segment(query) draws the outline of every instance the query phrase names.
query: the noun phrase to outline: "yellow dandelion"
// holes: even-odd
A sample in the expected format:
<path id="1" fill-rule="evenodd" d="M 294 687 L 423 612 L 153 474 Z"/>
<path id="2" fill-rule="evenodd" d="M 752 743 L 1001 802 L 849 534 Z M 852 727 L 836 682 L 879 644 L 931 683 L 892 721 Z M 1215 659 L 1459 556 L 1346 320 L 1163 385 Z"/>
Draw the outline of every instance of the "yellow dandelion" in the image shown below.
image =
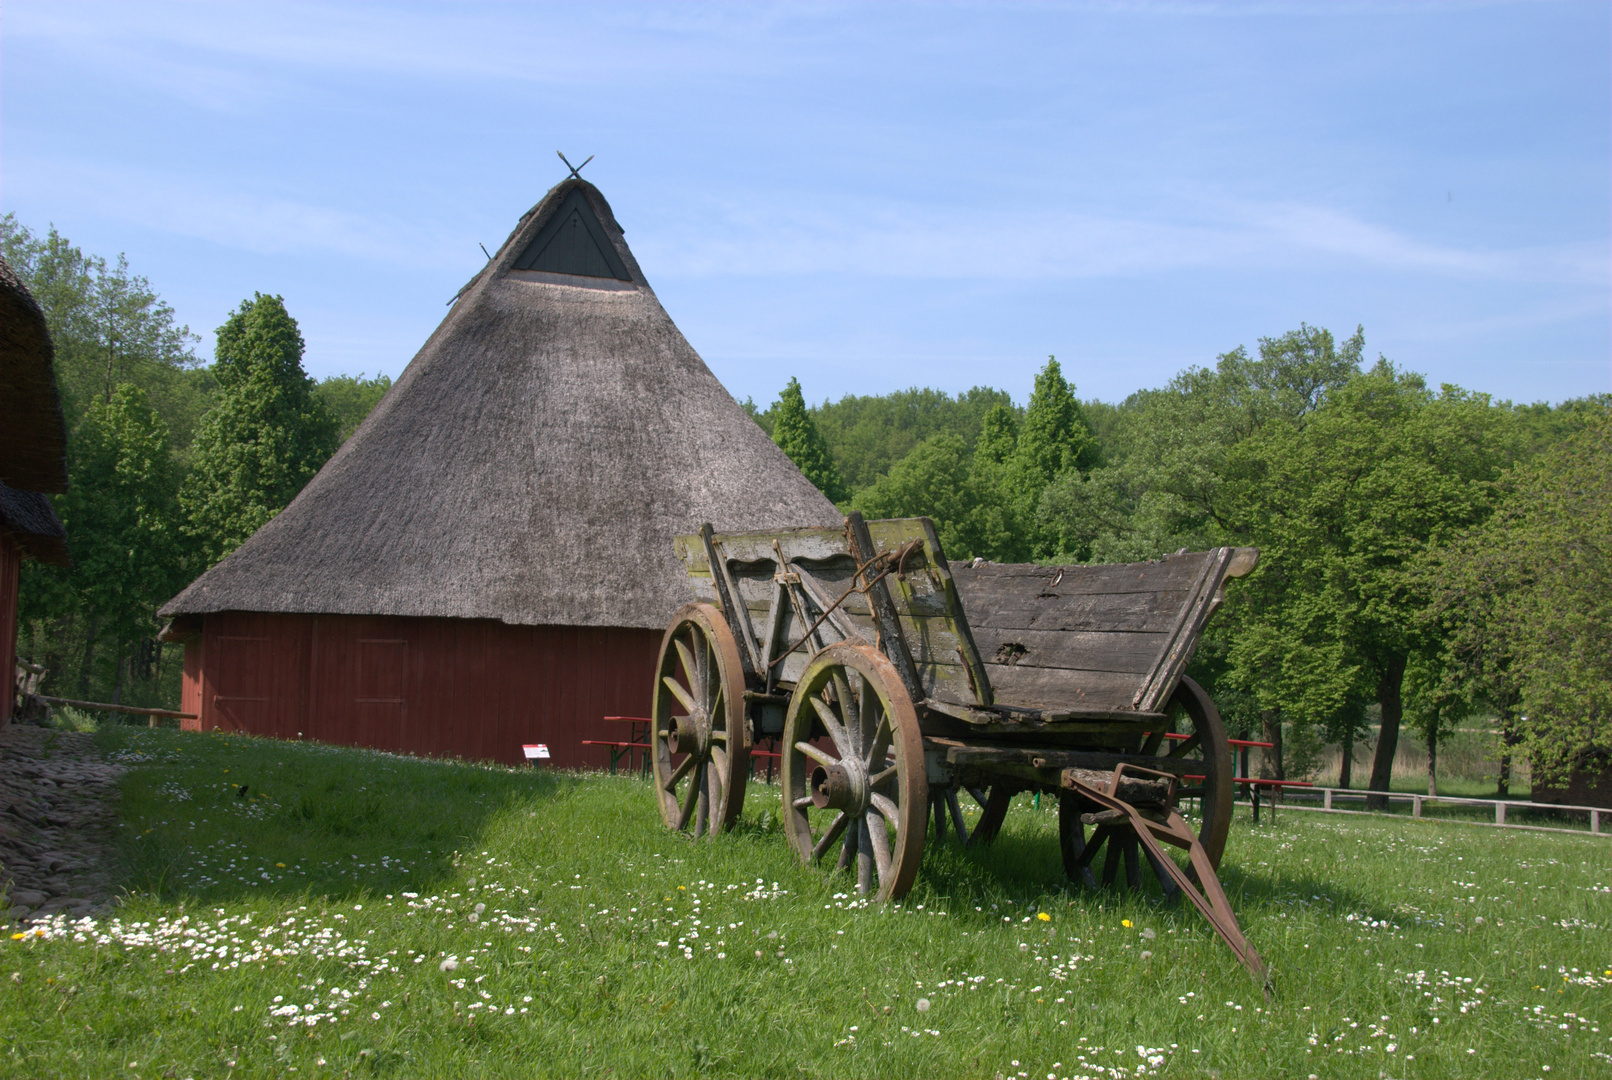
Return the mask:
<path id="1" fill-rule="evenodd" d="M 24 939 L 27 936 L 25 932 L 18 932 L 11 935 L 11 940 L 15 941 Z"/>
<path id="2" fill-rule="evenodd" d="M 1124 919 L 1122 922 L 1122 927 L 1127 928 L 1131 928 L 1133 925 L 1132 921 L 1128 919 Z"/>
<path id="3" fill-rule="evenodd" d="M 275 864 L 277 868 L 285 868 L 286 864 L 282 862 L 278 862 Z"/>
<path id="4" fill-rule="evenodd" d="M 686 891 L 686 887 L 681 885 L 677 887 L 679 891 Z"/>
<path id="5" fill-rule="evenodd" d="M 1050 914 L 1043 912 L 1037 914 L 1037 920 L 1044 922 L 1050 922 L 1051 918 Z"/>

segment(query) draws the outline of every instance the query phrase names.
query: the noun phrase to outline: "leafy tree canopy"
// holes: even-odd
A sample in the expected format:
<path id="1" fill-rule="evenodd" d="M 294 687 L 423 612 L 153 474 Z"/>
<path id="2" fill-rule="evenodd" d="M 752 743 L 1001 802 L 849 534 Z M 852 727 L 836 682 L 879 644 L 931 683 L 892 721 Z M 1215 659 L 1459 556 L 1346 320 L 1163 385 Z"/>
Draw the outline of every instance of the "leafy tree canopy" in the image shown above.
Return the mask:
<path id="1" fill-rule="evenodd" d="M 329 376 L 319 382 L 314 389 L 315 396 L 320 399 L 337 423 L 339 441 L 344 442 L 350 437 L 392 385 L 392 380 L 383 373 L 369 379 L 361 372 L 358 376 L 341 375 Z"/>
<path id="2" fill-rule="evenodd" d="M 1436 599 L 1431 613 L 1448 636 L 1445 656 L 1452 669 L 1511 717 L 1538 776 L 1555 781 L 1591 757 L 1612 758 L 1612 408 L 1585 408 L 1577 430 L 1560 444 L 1521 464 L 1506 478 L 1504 499 L 1492 518 L 1433 552 L 1428 574 Z"/>
<path id="3" fill-rule="evenodd" d="M 206 378 L 198 378 L 200 361 L 192 350 L 198 338 L 176 320 L 174 310 L 157 296 L 146 278 L 131 273 L 126 259 L 120 255 L 115 263 L 85 254 L 52 228 L 41 238 L 8 214 L 0 218 L 0 249 L 42 306 L 55 348 L 55 368 L 69 431 L 74 431 L 94 400 L 108 401 L 120 384 L 140 385 L 167 427 L 172 448 L 185 447 L 206 405 Z"/>
<path id="4" fill-rule="evenodd" d="M 303 338 L 280 297 L 258 294 L 242 304 L 219 329 L 213 369 L 219 383 L 218 402 L 205 419 L 195 439 L 193 469 L 180 494 L 189 534 L 197 540 L 209 565 L 229 553 L 288 504 L 335 450 L 339 442 L 336 423 L 302 367 Z"/>
<path id="5" fill-rule="evenodd" d="M 68 492 L 55 498 L 75 565 L 67 568 L 25 563 L 20 616 L 25 623 L 33 618 L 74 622 L 80 631 L 79 693 L 89 691 L 97 648 L 105 643 L 120 666 L 131 644 L 155 634 L 155 607 L 182 586 L 184 573 L 175 500 L 178 478 L 168 443 L 169 433 L 142 389 L 125 383 L 115 387 L 109 399 L 93 399 L 74 432 Z M 121 684 L 124 673 L 120 667 L 114 679 Z"/>
<path id="6" fill-rule="evenodd" d="M 829 498 L 837 503 L 846 500 L 849 492 L 824 439 L 807 410 L 798 379 L 791 378 L 772 409 L 771 435 L 774 441 L 801 470 L 805 476 Z"/>

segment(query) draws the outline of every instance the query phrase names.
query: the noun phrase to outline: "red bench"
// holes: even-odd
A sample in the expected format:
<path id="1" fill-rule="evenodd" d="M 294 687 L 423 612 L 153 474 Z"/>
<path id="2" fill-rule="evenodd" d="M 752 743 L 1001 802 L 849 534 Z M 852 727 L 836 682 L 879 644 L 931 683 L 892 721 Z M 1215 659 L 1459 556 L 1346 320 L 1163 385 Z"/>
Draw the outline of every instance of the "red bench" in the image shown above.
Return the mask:
<path id="1" fill-rule="evenodd" d="M 1249 792 L 1255 824 L 1259 821 L 1260 809 L 1259 793 L 1261 788 L 1269 789 L 1272 795 L 1288 787 L 1312 787 L 1312 782 L 1257 778 L 1249 777 L 1249 749 L 1254 748 L 1269 749 L 1274 747 L 1274 743 L 1250 740 L 1229 739 L 1234 755 L 1241 751 L 1241 775 L 1234 777 L 1233 785 L 1243 785 Z M 1167 733 L 1166 738 L 1181 740 L 1188 738 L 1185 734 Z M 1273 822 L 1275 813 L 1275 802 L 1273 798 L 1269 800 Z M 1202 780 L 1204 777 L 1186 777 L 1186 779 Z"/>

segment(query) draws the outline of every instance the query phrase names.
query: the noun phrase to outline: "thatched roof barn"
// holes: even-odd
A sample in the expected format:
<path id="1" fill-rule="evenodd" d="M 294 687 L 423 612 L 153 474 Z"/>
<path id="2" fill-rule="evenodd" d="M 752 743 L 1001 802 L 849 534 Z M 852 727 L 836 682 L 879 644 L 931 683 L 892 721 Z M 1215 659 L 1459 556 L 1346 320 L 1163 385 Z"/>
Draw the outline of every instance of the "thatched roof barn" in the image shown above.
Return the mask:
<path id="1" fill-rule="evenodd" d="M 67 487 L 65 425 L 54 374 L 53 348 L 42 309 L 7 262 L 0 257 L 0 689 L 0 725 L 9 721 L 14 705 L 11 677 L 15 667 L 16 625 L 21 561 L 27 556 L 66 566 L 69 562 L 63 527 L 45 493 L 62 493 Z"/>
<path id="2" fill-rule="evenodd" d="M 280 719 L 232 722 L 214 708 L 203 683 L 231 676 L 213 663 L 210 627 L 258 627 L 223 636 L 256 640 L 246 664 L 282 664 L 264 685 L 286 681 L 284 634 L 334 633 L 341 617 L 372 621 L 362 640 L 401 642 L 433 621 L 433 635 L 456 637 L 472 621 L 508 648 L 554 650 L 553 635 L 599 631 L 581 651 L 582 679 L 623 686 L 612 705 L 581 685 L 564 691 L 584 701 L 561 725 L 565 732 L 621 737 L 625 732 L 591 726 L 602 709 L 639 715 L 647 708 L 653 647 L 674 609 L 692 596 L 671 538 L 710 520 L 718 529 L 838 523 L 839 514 L 730 397 L 660 306 L 601 193 L 575 177 L 555 187 L 517 225 L 359 430 L 282 513 L 163 608 L 173 635 L 201 642 L 186 708 L 200 709 L 203 726 L 240 726 L 417 750 L 510 758 L 549 725 L 541 699 L 522 702 L 524 714 L 470 725 L 512 730 L 501 743 L 344 733 L 338 706 L 259 704 Z M 458 683 L 448 697 L 422 684 L 413 696 L 432 716 L 410 716 L 404 727 L 455 725 L 472 688 Z M 373 650 L 390 681 L 418 679 L 421 663 L 441 664 L 440 641 L 430 661 L 399 645 Z M 349 703 L 409 695 L 349 694 L 345 684 L 330 691 Z M 616 657 L 605 666 L 585 659 L 591 650 Z M 533 665 L 511 653 L 499 664 Z M 548 741 L 571 742 L 557 729 Z"/>

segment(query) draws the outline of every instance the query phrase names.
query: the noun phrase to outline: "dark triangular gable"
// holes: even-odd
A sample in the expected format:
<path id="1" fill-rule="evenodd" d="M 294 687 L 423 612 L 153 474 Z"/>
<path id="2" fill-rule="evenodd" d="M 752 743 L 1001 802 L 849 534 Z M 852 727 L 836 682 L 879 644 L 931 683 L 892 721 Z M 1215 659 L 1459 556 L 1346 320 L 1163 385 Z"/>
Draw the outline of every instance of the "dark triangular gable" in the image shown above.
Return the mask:
<path id="1" fill-rule="evenodd" d="M 578 276 L 632 280 L 630 275 L 581 190 L 574 189 L 514 263 L 514 269 L 543 271 Z"/>

